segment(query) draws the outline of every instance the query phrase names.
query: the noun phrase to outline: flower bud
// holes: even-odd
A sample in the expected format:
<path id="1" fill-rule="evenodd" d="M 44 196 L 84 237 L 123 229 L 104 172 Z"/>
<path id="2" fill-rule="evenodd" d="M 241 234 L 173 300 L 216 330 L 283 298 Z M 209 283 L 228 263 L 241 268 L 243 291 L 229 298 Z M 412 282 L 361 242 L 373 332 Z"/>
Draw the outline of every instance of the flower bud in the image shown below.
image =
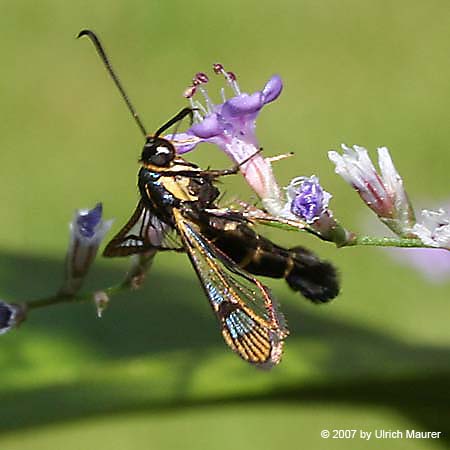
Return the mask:
<path id="1" fill-rule="evenodd" d="M 0 335 L 9 332 L 13 328 L 17 327 L 26 317 L 26 307 L 22 305 L 16 304 L 10 304 L 0 300 Z"/>
<path id="2" fill-rule="evenodd" d="M 61 295 L 73 295 L 77 293 L 80 288 L 85 277 L 96 256 L 99 246 L 103 238 L 112 225 L 113 220 L 103 221 L 102 216 L 102 204 L 98 203 L 92 210 L 77 210 L 70 226 L 70 241 L 66 257 L 66 271 L 65 280 L 60 292 Z"/>
<path id="3" fill-rule="evenodd" d="M 350 148 L 342 144 L 343 154 L 341 155 L 334 151 L 329 152 L 329 158 L 336 166 L 335 171 L 356 190 L 365 203 L 369 206 L 388 227 L 398 235 L 404 237 L 411 237 L 411 228 L 415 221 L 413 210 L 403 186 L 403 182 L 394 165 L 386 147 L 378 148 L 378 159 L 380 170 L 380 175 L 372 163 L 365 148 L 357 146 Z"/>

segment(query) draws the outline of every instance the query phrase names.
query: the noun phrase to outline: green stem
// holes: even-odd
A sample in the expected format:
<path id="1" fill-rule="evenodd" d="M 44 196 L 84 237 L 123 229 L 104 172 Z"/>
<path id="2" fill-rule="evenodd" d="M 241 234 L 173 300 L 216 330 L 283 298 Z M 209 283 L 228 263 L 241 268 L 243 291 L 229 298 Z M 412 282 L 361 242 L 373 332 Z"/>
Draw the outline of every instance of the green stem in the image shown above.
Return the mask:
<path id="1" fill-rule="evenodd" d="M 337 231 L 333 236 L 325 238 L 321 237 L 320 233 L 316 233 L 316 236 L 327 242 L 334 243 L 339 247 L 358 246 L 371 246 L 390 247 L 413 248 L 437 248 L 431 246 L 425 245 L 420 239 L 414 238 L 388 237 L 384 237 L 358 236 L 351 232 L 339 226 L 340 235 Z M 260 220 L 260 223 L 269 226 L 284 229 L 290 231 L 306 231 L 306 226 L 295 226 L 295 222 L 291 221 L 286 221 L 266 220 L 264 221 Z M 351 236 L 347 241 L 344 239 L 345 235 Z M 302 221 L 297 223 L 303 225 Z M 340 240 L 336 239 L 337 236 Z"/>
<path id="2" fill-rule="evenodd" d="M 429 246 L 425 245 L 420 239 L 409 238 L 391 237 L 382 237 L 382 238 L 366 236 L 356 236 L 344 246 L 359 246 L 357 245 L 366 246 L 393 247 L 410 248 L 436 248 Z"/>

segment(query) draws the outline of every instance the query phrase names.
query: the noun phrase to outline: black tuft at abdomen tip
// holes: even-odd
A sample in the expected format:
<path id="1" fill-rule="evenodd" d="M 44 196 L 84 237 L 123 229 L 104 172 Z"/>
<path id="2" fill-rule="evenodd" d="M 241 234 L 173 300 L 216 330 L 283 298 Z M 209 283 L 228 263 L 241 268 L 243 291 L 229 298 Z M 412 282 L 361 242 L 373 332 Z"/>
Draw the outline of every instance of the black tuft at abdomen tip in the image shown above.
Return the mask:
<path id="1" fill-rule="evenodd" d="M 325 303 L 330 301 L 336 297 L 339 293 L 339 283 L 337 270 L 331 263 L 321 260 L 312 252 L 302 247 L 296 247 L 291 249 L 294 264 L 290 272 L 286 277 L 287 284 L 295 291 L 299 291 L 306 298 L 315 303 Z"/>

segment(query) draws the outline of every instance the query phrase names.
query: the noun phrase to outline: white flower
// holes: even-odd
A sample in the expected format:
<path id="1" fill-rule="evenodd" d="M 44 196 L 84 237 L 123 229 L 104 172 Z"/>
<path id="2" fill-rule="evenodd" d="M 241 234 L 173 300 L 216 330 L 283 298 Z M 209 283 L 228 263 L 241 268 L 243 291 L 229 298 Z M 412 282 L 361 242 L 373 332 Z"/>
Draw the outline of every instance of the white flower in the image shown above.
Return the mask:
<path id="1" fill-rule="evenodd" d="M 441 208 L 437 211 L 422 210 L 421 214 L 423 219 L 421 224 L 416 223 L 412 229 L 412 231 L 424 244 L 429 246 L 450 249 L 450 214 Z"/>
<path id="2" fill-rule="evenodd" d="M 329 159 L 336 165 L 335 172 L 344 178 L 348 183 L 352 185 L 366 204 L 395 232 L 400 235 L 408 235 L 414 222 L 414 213 L 403 186 L 403 182 L 393 163 L 387 148 L 383 147 L 378 148 L 378 162 L 380 169 L 380 174 L 378 173 L 369 157 L 366 149 L 355 145 L 351 149 L 342 143 L 343 154 L 341 155 L 335 151 L 329 151 Z"/>

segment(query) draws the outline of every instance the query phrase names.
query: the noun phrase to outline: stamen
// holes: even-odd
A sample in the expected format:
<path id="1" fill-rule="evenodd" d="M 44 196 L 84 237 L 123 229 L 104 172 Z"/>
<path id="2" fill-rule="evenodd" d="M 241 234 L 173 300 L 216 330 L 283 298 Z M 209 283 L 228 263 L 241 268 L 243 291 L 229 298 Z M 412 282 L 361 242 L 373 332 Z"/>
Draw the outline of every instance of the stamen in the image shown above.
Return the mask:
<path id="1" fill-rule="evenodd" d="M 213 69 L 216 74 L 221 74 L 224 70 L 223 65 L 219 63 L 215 63 L 214 65 L 213 63 Z"/>
<path id="2" fill-rule="evenodd" d="M 236 81 L 236 74 L 235 76 L 234 72 L 228 71 L 226 74 L 231 81 Z"/>
<path id="3" fill-rule="evenodd" d="M 294 156 L 294 154 L 293 152 L 289 152 L 289 153 L 277 155 L 278 156 L 269 157 L 265 158 L 266 161 L 270 163 L 282 160 Z"/>
<path id="4" fill-rule="evenodd" d="M 206 90 L 207 89 L 205 89 L 199 85 L 199 89 L 205 100 L 206 105 L 208 112 L 208 113 L 212 113 L 214 105 L 209 96 Z"/>
<path id="5" fill-rule="evenodd" d="M 238 95 L 242 94 L 241 93 L 238 83 L 237 82 L 236 74 L 235 76 L 234 72 L 229 71 L 228 73 L 227 71 L 227 78 L 231 84 L 236 94 Z"/>
<path id="6" fill-rule="evenodd" d="M 216 74 L 222 74 L 225 78 L 230 86 L 233 90 L 236 96 L 241 94 L 241 92 L 236 80 L 236 76 L 233 72 L 229 72 L 225 71 L 223 65 L 219 63 L 215 63 L 213 66 L 213 69 Z"/>
<path id="7" fill-rule="evenodd" d="M 199 102 L 192 99 L 190 99 L 191 103 L 191 106 L 194 111 L 194 116 L 199 122 L 203 120 L 205 116 L 209 113 L 208 112 L 204 106 Z"/>
<path id="8" fill-rule="evenodd" d="M 199 84 L 204 84 L 208 83 L 209 79 L 207 75 L 201 71 L 194 76 L 193 82 L 195 83 L 195 82 Z"/>
<path id="9" fill-rule="evenodd" d="M 193 110 L 194 116 L 194 121 L 200 122 L 203 120 L 203 116 L 200 114 L 199 109 L 200 109 L 192 97 L 188 99 L 190 103 L 191 109 Z"/>
<path id="10" fill-rule="evenodd" d="M 192 86 L 190 86 L 183 92 L 183 96 L 186 98 L 191 99 L 194 95 L 196 92 L 196 88 L 193 84 Z"/>

